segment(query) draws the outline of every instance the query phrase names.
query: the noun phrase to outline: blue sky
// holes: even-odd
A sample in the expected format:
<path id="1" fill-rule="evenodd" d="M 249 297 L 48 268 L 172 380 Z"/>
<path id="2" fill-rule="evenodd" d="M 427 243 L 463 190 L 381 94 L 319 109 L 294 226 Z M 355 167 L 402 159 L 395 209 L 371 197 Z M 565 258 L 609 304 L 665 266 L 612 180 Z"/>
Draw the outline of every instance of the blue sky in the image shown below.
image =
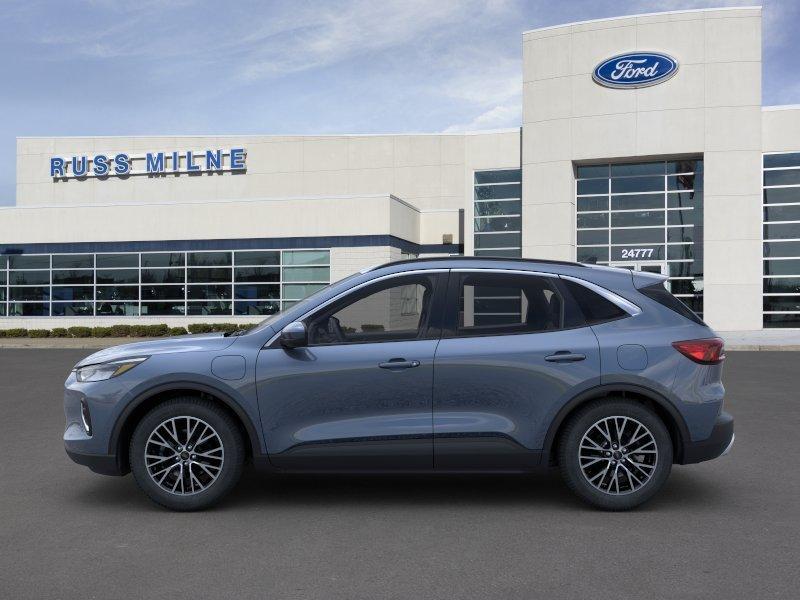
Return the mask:
<path id="1" fill-rule="evenodd" d="M 585 19 L 690 8 L 755 4 L 751 1 L 653 0 L 367 0 L 331 1 L 275 0 L 224 2 L 217 0 L 69 0 L 2 0 L 0 30 L 5 85 L 0 92 L 0 204 L 14 204 L 16 136 L 430 132 L 516 127 L 521 123 L 521 33 L 527 29 Z M 795 0 L 764 1 L 764 105 L 800 103 L 800 75 L 795 58 L 800 55 L 800 3 Z"/>

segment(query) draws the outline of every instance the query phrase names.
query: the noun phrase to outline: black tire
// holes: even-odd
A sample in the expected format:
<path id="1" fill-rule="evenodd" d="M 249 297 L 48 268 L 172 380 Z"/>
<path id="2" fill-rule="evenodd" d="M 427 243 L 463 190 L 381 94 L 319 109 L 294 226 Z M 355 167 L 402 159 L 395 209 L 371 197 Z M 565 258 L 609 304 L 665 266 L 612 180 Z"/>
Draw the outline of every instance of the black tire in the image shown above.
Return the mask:
<path id="1" fill-rule="evenodd" d="M 582 499 L 597 508 L 614 511 L 628 510 L 640 505 L 650 499 L 662 488 L 670 473 L 673 460 L 673 445 L 668 431 L 661 419 L 651 410 L 640 403 L 620 398 L 607 398 L 589 403 L 572 416 L 559 437 L 558 460 L 562 476 L 568 487 Z M 647 455 L 632 453 L 613 463 L 620 467 L 610 467 L 610 460 L 617 458 L 612 454 L 611 459 L 605 458 L 605 452 L 596 454 L 604 456 L 586 476 L 580 464 L 591 464 L 591 458 L 581 461 L 579 453 L 582 439 L 595 424 L 608 417 L 626 417 L 637 421 L 649 430 L 658 454 L 646 460 L 653 460 L 653 470 L 635 470 L 627 460 L 636 460 Z M 609 476 L 598 474 L 604 470 L 614 469 L 620 471 L 619 479 L 616 483 L 618 493 L 614 493 L 614 483 Z M 636 489 L 634 480 L 627 474 L 633 471 L 644 480 L 643 472 L 647 471 L 652 474 Z M 608 486 L 607 490 L 600 489 L 588 481 L 590 477 L 601 477 L 596 483 L 600 487 Z M 623 432 L 623 445 L 630 442 L 633 434 L 629 433 L 628 442 Z M 623 463 L 632 468 L 626 472 L 621 468 Z M 627 432 L 635 425 L 629 421 Z"/>
<path id="2" fill-rule="evenodd" d="M 178 511 L 191 511 L 205 509 L 215 504 L 234 488 L 241 475 L 246 454 L 243 439 L 237 424 L 229 414 L 213 402 L 193 397 L 179 397 L 160 404 L 148 412 L 137 425 L 130 442 L 130 462 L 131 470 L 138 485 L 151 500 L 164 507 Z M 187 417 L 201 420 L 215 431 L 223 448 L 224 458 L 215 480 L 210 483 L 201 491 L 183 494 L 173 493 L 161 487 L 147 469 L 145 457 L 145 450 L 148 439 L 158 426 L 173 417 Z M 199 439 L 195 433 L 194 440 Z"/>

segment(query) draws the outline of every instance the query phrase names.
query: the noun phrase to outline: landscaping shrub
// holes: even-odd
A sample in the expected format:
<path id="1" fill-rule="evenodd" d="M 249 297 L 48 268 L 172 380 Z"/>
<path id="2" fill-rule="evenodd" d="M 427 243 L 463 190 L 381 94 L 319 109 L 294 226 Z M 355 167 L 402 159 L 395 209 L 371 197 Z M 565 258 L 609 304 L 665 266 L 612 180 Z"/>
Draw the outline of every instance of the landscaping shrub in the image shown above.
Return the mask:
<path id="1" fill-rule="evenodd" d="M 168 333 L 169 336 L 176 336 L 185 335 L 188 333 L 186 329 L 182 327 L 170 327 Z"/>
<path id="2" fill-rule="evenodd" d="M 197 334 L 208 333 L 212 332 L 212 325 L 204 323 L 193 323 L 188 325 L 188 331 L 193 334 Z"/>
<path id="3" fill-rule="evenodd" d="M 147 327 L 149 326 L 143 325 L 130 325 L 129 335 L 132 337 L 147 337 Z"/>
<path id="4" fill-rule="evenodd" d="M 80 326 L 76 326 L 68 328 L 68 332 L 71 337 L 78 338 L 87 338 L 92 336 L 92 329 L 88 327 Z"/>
<path id="5" fill-rule="evenodd" d="M 50 337 L 50 330 L 44 329 L 32 329 L 28 331 L 28 337 L 33 338 L 45 338 Z"/>
<path id="6" fill-rule="evenodd" d="M 131 325 L 113 325 L 110 327 L 111 333 L 111 337 L 127 337 L 131 335 Z"/>
<path id="7" fill-rule="evenodd" d="M 28 330 L 24 328 L 11 328 L 5 330 L 5 337 L 14 338 L 23 337 L 27 337 L 28 333 Z"/>
<path id="8" fill-rule="evenodd" d="M 69 337 L 68 329 L 64 328 L 53 328 L 50 332 L 50 337 L 62 338 Z"/>
<path id="9" fill-rule="evenodd" d="M 157 324 L 155 325 L 149 325 L 145 326 L 146 335 L 149 337 L 157 337 L 164 336 L 168 335 L 169 331 L 169 327 L 165 324 Z"/>
<path id="10" fill-rule="evenodd" d="M 6 337 L 6 330 L 4 329 L 0 329 L 0 338 L 2 338 Z"/>
<path id="11" fill-rule="evenodd" d="M 235 331 L 237 329 L 237 325 L 232 323 L 216 323 L 212 325 L 212 332 L 222 332 L 227 333 Z"/>
<path id="12" fill-rule="evenodd" d="M 109 337 L 112 336 L 111 327 L 97 326 L 99 327 L 93 327 L 92 330 L 91 336 L 95 338 L 102 338 Z"/>

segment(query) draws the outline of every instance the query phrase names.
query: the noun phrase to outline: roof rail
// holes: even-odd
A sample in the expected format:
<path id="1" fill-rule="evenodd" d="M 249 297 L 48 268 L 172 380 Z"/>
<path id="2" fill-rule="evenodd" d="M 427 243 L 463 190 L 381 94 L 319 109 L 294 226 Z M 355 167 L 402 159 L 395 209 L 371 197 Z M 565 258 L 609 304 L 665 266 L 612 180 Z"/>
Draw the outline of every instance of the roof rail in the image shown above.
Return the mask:
<path id="1" fill-rule="evenodd" d="M 529 264 L 548 264 L 569 266 L 576 267 L 588 267 L 588 265 L 576 262 L 546 259 L 518 258 L 494 257 L 458 256 L 441 256 L 439 257 L 428 257 L 398 260 L 376 265 L 361 272 L 367 272 L 389 266 L 424 262 L 445 261 L 481 261 L 504 262 L 523 262 Z"/>

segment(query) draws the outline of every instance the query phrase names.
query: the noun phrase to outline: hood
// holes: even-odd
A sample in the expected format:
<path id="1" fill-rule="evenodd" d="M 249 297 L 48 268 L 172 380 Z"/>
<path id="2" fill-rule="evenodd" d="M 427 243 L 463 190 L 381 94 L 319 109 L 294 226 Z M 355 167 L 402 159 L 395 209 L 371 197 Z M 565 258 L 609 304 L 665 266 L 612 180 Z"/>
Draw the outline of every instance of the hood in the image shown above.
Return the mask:
<path id="1" fill-rule="evenodd" d="M 100 363 L 137 356 L 148 356 L 157 354 L 223 350 L 233 344 L 237 337 L 233 336 L 226 337 L 221 333 L 212 333 L 210 334 L 197 334 L 171 337 L 162 339 L 137 342 L 110 347 L 92 354 L 81 360 L 76 366 Z"/>

